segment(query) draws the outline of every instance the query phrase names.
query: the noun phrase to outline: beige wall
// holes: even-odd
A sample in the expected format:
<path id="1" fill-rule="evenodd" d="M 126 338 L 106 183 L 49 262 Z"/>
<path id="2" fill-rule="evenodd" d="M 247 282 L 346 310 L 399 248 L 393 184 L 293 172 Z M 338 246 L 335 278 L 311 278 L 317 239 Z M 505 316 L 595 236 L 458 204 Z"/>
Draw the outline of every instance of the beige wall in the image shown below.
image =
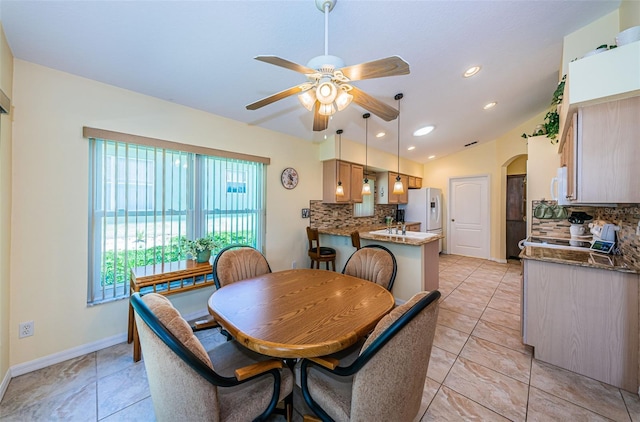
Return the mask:
<path id="1" fill-rule="evenodd" d="M 443 188 L 445 217 L 448 213 L 449 187 L 450 179 L 455 178 L 486 175 L 490 176 L 490 222 L 491 226 L 490 257 L 494 260 L 503 262 L 506 258 L 506 183 L 507 167 L 519 157 L 527 153 L 526 141 L 521 137 L 522 133 L 531 133 L 536 125 L 543 121 L 545 111 L 510 130 L 497 139 L 465 150 L 461 152 L 437 159 L 424 165 L 423 186 Z M 448 225 L 444 224 L 444 232 L 447 237 Z M 444 249 L 447 250 L 446 239 Z"/>
<path id="2" fill-rule="evenodd" d="M 12 200 L 11 196 L 12 164 L 11 158 L 12 152 L 11 115 L 0 116 L 0 383 L 9 371 L 10 361 L 11 319 L 10 308 L 10 284 L 11 210 Z M 4 32 L 0 24 L 0 88 L 8 97 L 12 98 L 13 62 L 13 57 L 5 38 Z M 0 398 L 3 393 L 0 388 Z M 17 326 L 13 332 L 17 333 Z"/>
<path id="3" fill-rule="evenodd" d="M 619 27 L 620 31 L 627 29 L 631 27 L 640 25 L 640 1 L 636 0 L 622 0 L 619 10 Z"/>
<path id="4" fill-rule="evenodd" d="M 564 37 L 563 53 L 560 78 L 568 72 L 568 66 L 570 62 L 576 59 L 582 58 L 586 53 L 595 49 L 602 44 L 615 45 L 615 36 L 619 33 L 620 19 L 620 11 L 616 10 L 584 27 Z"/>
<path id="5" fill-rule="evenodd" d="M 528 138 L 527 183 L 527 215 L 531 215 L 532 208 L 531 204 L 533 200 L 551 199 L 550 187 L 552 178 L 556 177 L 558 168 L 560 165 L 560 157 L 558 153 L 558 145 L 550 143 L 546 136 L 538 136 Z M 527 219 L 527 234 L 531 234 L 531 219 Z"/>
<path id="6" fill-rule="evenodd" d="M 507 166 L 507 175 L 515 175 L 526 174 L 526 169 L 527 155 L 521 155 L 516 158 L 513 162 Z"/>
<path id="7" fill-rule="evenodd" d="M 310 198 L 321 198 L 321 164 L 318 159 L 318 147 L 311 143 L 100 83 L 22 61 L 16 59 L 14 85 L 13 208 L 11 270 L 11 322 L 34 320 L 36 335 L 19 340 L 14 330 L 10 339 L 10 364 L 14 365 L 121 334 L 126 331 L 127 300 L 87 308 L 87 203 L 88 143 L 82 136 L 82 126 L 88 126 L 257 155 L 271 157 L 267 172 L 266 256 L 273 270 L 289 269 L 293 260 L 304 266 L 308 260 L 305 227 L 310 220 L 301 218 L 300 209 L 308 207 Z M 175 296 L 174 303 L 184 314 L 204 310 L 210 291 L 197 291 Z M 295 190 L 285 190 L 280 183 L 280 173 L 287 166 L 294 166 L 300 172 L 300 182 Z"/>

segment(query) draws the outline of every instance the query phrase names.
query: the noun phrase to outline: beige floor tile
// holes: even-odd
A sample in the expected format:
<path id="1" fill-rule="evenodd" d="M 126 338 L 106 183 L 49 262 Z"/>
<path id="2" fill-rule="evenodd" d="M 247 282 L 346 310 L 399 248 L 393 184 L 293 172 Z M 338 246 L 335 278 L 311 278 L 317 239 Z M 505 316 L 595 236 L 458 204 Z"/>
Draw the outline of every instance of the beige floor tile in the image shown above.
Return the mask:
<path id="1" fill-rule="evenodd" d="M 514 421 L 525 421 L 526 411 L 528 391 L 528 385 L 502 374 L 463 358 L 459 357 L 445 380 L 443 385 L 505 417 Z"/>
<path id="2" fill-rule="evenodd" d="M 514 330 L 520 330 L 520 315 L 506 312 L 491 308 L 486 308 L 480 319 L 488 322 L 504 326 L 510 328 Z"/>
<path id="3" fill-rule="evenodd" d="M 497 285 L 497 283 L 494 284 L 489 281 L 481 279 L 473 279 L 473 282 L 469 278 L 461 284 L 461 285 L 455 290 L 469 295 L 472 297 L 480 297 L 490 299 L 494 295 Z"/>
<path id="4" fill-rule="evenodd" d="M 602 421 L 609 421 L 609 419 L 555 396 L 544 392 L 534 387 L 530 387 L 529 400 L 527 416 L 527 420 L 533 422 L 561 421 L 565 420 L 591 421 L 595 422 Z"/>
<path id="5" fill-rule="evenodd" d="M 503 284 L 501 284 L 494 293 L 493 297 L 494 299 L 505 300 L 509 301 L 520 302 L 521 298 L 521 293 L 520 289 L 513 289 Z"/>
<path id="6" fill-rule="evenodd" d="M 456 392 L 444 386 L 438 392 L 431 405 L 422 419 L 423 422 L 440 422 L 442 421 L 453 422 L 457 421 L 462 422 L 473 421 L 508 421 L 509 419 L 505 418 L 500 415 Z"/>
<path id="7" fill-rule="evenodd" d="M 628 411 L 632 421 L 635 422 L 640 422 L 640 397 L 635 393 L 628 392 L 624 390 L 621 390 L 622 395 Z"/>
<path id="8" fill-rule="evenodd" d="M 425 384 L 423 391 L 421 405 L 417 415 L 414 419 L 414 421 L 420 421 L 422 417 L 433 400 L 433 399 L 440 388 L 441 384 L 431 379 L 427 378 Z"/>
<path id="9" fill-rule="evenodd" d="M 470 335 L 448 327 L 437 325 L 434 337 L 433 345 L 456 355 L 458 355 L 462 349 L 469 336 Z"/>
<path id="10" fill-rule="evenodd" d="M 511 377 L 529 385 L 531 362 L 531 355 L 517 351 L 477 337 L 471 336 L 468 340 L 459 356 L 487 367 L 500 373 Z"/>
<path id="11" fill-rule="evenodd" d="M 481 269 L 475 271 L 469 276 L 478 279 L 482 279 L 488 281 L 492 281 L 498 284 L 502 280 L 505 274 L 505 271 L 500 271 Z"/>
<path id="12" fill-rule="evenodd" d="M 446 269 L 440 272 L 439 276 L 447 279 L 461 282 L 465 280 L 469 276 L 470 272 L 466 271 L 461 271 L 455 266 Z"/>
<path id="13" fill-rule="evenodd" d="M 95 381 L 75 389 L 66 389 L 60 393 L 55 395 L 46 396 L 34 401 L 26 401 L 26 404 L 10 414 L 6 414 L 4 411 L 0 412 L 0 419 L 4 422 L 45 421 L 97 421 L 96 408 L 96 383 Z"/>
<path id="14" fill-rule="evenodd" d="M 487 307 L 493 309 L 499 310 L 507 313 L 514 314 L 520 316 L 521 312 L 521 305 L 519 301 L 514 301 L 501 299 L 494 296 L 488 304 Z"/>
<path id="15" fill-rule="evenodd" d="M 100 378 L 112 374 L 135 364 L 133 360 L 133 344 L 129 344 L 125 342 L 97 351 L 96 356 L 97 377 Z"/>
<path id="16" fill-rule="evenodd" d="M 588 409 L 616 421 L 629 421 L 630 419 L 619 389 L 603 383 L 545 363 L 534 359 L 532 363 L 531 378 L 531 386 Z"/>
<path id="17" fill-rule="evenodd" d="M 466 315 L 475 318 L 480 318 L 486 307 L 486 306 L 460 300 L 459 297 L 452 297 L 450 294 L 446 299 L 441 302 L 440 307 L 446 309 Z"/>
<path id="18" fill-rule="evenodd" d="M 97 403 L 98 413 L 98 418 L 101 419 L 120 411 L 150 396 L 148 382 L 143 361 L 139 361 L 134 365 L 118 372 L 99 379 L 97 383 L 98 387 Z"/>
<path id="19" fill-rule="evenodd" d="M 472 335 L 521 352 L 523 353 L 532 354 L 532 348 L 522 343 L 522 339 L 520 329 L 516 330 L 507 327 L 482 320 L 479 320 L 472 334 Z"/>
<path id="20" fill-rule="evenodd" d="M 438 314 L 438 324 L 446 326 L 463 332 L 469 334 L 473 331 L 478 321 L 478 318 L 474 318 L 445 308 L 440 308 Z"/>
<path id="21" fill-rule="evenodd" d="M 430 357 L 427 376 L 439 383 L 443 382 L 454 363 L 458 355 L 450 352 L 449 352 L 439 347 L 433 346 Z"/>
<path id="22" fill-rule="evenodd" d="M 83 356 L 65 361 L 57 364 L 13 378 L 10 382 L 0 405 L 0 415 L 13 413 L 21 407 L 44 400 L 67 391 L 78 391 L 88 384 L 96 381 L 96 365 L 95 352 Z"/>
<path id="23" fill-rule="evenodd" d="M 489 293 L 493 294 L 496 288 L 500 285 L 501 281 L 497 280 L 493 280 L 478 276 L 477 277 L 474 271 L 464 282 L 464 286 L 471 286 L 475 288 L 484 288 Z"/>
<path id="24" fill-rule="evenodd" d="M 117 412 L 106 418 L 101 420 L 101 422 L 153 422 L 156 420 L 153 407 L 153 403 L 151 397 L 149 397 L 133 404 L 118 412 Z"/>
<path id="25" fill-rule="evenodd" d="M 459 301 L 474 304 L 478 306 L 486 307 L 491 298 L 491 295 L 475 293 L 472 289 L 467 289 L 459 287 L 451 293 L 448 297 L 455 301 Z"/>

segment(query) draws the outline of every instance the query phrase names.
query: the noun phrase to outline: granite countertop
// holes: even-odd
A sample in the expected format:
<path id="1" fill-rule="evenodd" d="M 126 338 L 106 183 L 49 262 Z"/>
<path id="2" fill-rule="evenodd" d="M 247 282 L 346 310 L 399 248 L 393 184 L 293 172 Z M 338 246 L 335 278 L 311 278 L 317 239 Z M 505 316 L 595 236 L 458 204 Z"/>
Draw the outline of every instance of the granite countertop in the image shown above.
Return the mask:
<path id="1" fill-rule="evenodd" d="M 521 252 L 519 257 L 523 259 L 529 259 L 541 261 L 595 268 L 631 273 L 640 274 L 640 269 L 636 268 L 625 260 L 623 256 L 615 255 L 607 255 L 595 252 L 568 250 L 543 247 L 527 246 Z"/>
<path id="2" fill-rule="evenodd" d="M 348 237 L 354 231 L 358 231 L 361 239 L 375 240 L 375 241 L 395 243 L 416 246 L 420 246 L 443 238 L 442 235 L 431 237 L 427 239 L 418 239 L 405 237 L 400 235 L 396 236 L 376 235 L 371 234 L 368 232 L 384 229 L 387 227 L 383 222 L 379 224 L 360 226 L 353 226 L 330 228 L 318 228 L 318 232 L 322 234 L 338 236 L 344 236 Z M 406 225 L 416 224 L 419 222 L 405 222 Z"/>

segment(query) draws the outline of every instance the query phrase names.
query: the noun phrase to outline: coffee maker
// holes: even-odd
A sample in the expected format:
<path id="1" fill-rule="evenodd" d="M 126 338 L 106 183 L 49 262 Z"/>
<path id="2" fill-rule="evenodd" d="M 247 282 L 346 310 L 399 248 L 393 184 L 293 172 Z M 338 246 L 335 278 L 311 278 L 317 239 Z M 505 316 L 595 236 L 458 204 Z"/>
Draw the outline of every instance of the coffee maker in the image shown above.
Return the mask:
<path id="1" fill-rule="evenodd" d="M 395 221 L 399 223 L 404 223 L 405 221 L 405 210 L 403 209 L 397 209 L 396 212 Z"/>

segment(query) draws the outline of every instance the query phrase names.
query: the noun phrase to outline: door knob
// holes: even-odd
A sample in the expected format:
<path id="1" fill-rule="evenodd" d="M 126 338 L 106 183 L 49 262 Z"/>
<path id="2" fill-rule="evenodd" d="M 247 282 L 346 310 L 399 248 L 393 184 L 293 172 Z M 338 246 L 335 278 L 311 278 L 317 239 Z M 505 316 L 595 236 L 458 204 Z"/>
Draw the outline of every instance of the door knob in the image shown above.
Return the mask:
<path id="1" fill-rule="evenodd" d="M 453 222 L 455 222 L 455 219 L 450 220 Z"/>

